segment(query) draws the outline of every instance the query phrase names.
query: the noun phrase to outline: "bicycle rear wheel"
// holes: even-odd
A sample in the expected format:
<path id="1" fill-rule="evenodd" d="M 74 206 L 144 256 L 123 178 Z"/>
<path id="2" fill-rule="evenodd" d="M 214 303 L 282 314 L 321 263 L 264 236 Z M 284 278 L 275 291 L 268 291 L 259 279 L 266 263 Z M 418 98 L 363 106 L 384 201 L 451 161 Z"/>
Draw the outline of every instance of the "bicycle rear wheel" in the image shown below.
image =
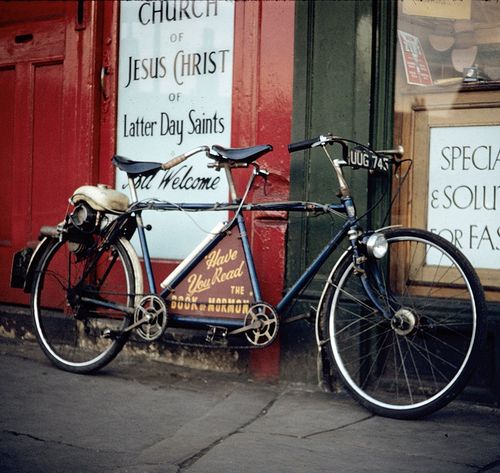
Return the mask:
<path id="1" fill-rule="evenodd" d="M 132 307 L 134 300 L 134 271 L 126 250 L 120 240 L 112 244 L 96 259 L 96 252 L 78 246 L 71 242 L 53 239 L 41 257 L 34 277 L 31 305 L 37 339 L 42 349 L 51 362 L 63 370 L 79 373 L 88 373 L 98 370 L 114 359 L 128 339 L 129 332 L 122 332 L 131 322 L 131 318 L 123 312 L 90 303 L 84 299 L 92 299 Z M 111 330 L 111 335 L 105 333 Z"/>
<path id="2" fill-rule="evenodd" d="M 471 373 L 486 333 L 485 305 L 484 294 L 476 273 L 465 257 L 449 242 L 430 232 L 412 229 L 393 229 L 385 232 L 389 247 L 387 255 L 380 260 L 371 260 L 366 266 L 368 280 L 387 316 L 386 318 L 367 295 L 361 281 L 362 275 L 355 272 L 351 253 L 347 254 L 339 265 L 327 294 L 319 325 L 323 338 L 327 340 L 328 351 L 337 368 L 337 372 L 351 394 L 363 405 L 376 414 L 403 419 L 417 418 L 431 413 L 447 404 L 463 389 Z"/>

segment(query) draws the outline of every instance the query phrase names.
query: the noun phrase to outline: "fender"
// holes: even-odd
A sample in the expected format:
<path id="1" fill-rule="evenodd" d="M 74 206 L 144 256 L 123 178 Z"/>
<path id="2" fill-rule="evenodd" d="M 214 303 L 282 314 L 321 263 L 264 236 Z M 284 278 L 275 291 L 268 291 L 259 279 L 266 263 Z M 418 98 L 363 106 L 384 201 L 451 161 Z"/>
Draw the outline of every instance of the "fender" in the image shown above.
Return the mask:
<path id="1" fill-rule="evenodd" d="M 120 237 L 120 241 L 128 255 L 134 272 L 135 292 L 136 296 L 135 297 L 134 306 L 137 306 L 140 300 L 143 296 L 143 285 L 144 287 L 143 275 L 141 265 L 137 254 L 135 250 L 127 237 Z"/>
<path id="2" fill-rule="evenodd" d="M 31 293 L 32 285 L 36 268 L 41 257 L 44 253 L 46 249 L 52 241 L 56 239 L 55 237 L 45 236 L 39 243 L 35 249 L 32 255 L 27 268 L 24 280 L 24 284 L 23 289 L 25 293 Z"/>
<path id="3" fill-rule="evenodd" d="M 343 260 L 352 250 L 352 248 L 349 248 L 338 258 L 334 266 L 329 275 L 322 291 L 316 311 L 315 326 L 315 334 L 317 346 L 319 351 L 321 352 L 323 341 L 321 340 L 320 333 L 319 322 L 320 314 L 328 288 L 333 282 L 333 277 L 336 271 L 340 264 Z"/>
<path id="4" fill-rule="evenodd" d="M 34 251 L 29 262 L 24 280 L 24 286 L 23 288 L 25 293 L 31 293 L 35 270 L 38 265 L 40 259 L 49 245 L 57 238 L 49 236 L 45 236 L 40 242 Z M 137 304 L 143 294 L 143 275 L 139 259 L 136 252 L 128 239 L 124 237 L 120 237 L 120 241 L 126 251 L 131 263 L 134 275 L 135 291 L 136 297 L 134 303 Z"/>

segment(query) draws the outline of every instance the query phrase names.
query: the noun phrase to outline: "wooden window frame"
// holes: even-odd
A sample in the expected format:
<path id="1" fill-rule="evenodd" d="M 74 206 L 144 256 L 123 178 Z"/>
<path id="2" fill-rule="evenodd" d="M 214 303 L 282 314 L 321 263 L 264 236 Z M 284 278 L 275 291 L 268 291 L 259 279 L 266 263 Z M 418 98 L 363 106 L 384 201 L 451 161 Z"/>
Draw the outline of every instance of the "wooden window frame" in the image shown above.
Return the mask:
<path id="1" fill-rule="evenodd" d="M 400 137 L 405 149 L 405 156 L 413 161 L 406 181 L 401 181 L 407 169 L 403 169 L 394 177 L 393 192 L 399 192 L 397 201 L 393 207 L 392 222 L 420 228 L 427 228 L 427 221 L 430 133 L 431 127 L 441 127 L 491 125 L 500 125 L 500 89 L 491 86 L 487 88 L 469 87 L 464 90 L 444 90 L 435 88 L 417 93 L 402 93 L 397 98 L 395 136 Z M 475 268 L 485 289 L 488 301 L 500 301 L 500 264 L 498 269 L 489 269 Z"/>

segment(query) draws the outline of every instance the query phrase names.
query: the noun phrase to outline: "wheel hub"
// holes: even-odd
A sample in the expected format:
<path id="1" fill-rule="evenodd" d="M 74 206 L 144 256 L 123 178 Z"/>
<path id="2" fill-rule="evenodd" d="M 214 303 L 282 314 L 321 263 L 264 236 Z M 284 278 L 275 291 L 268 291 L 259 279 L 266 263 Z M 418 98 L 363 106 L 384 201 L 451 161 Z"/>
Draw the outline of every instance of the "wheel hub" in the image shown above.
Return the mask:
<path id="1" fill-rule="evenodd" d="M 404 336 L 408 335 L 413 332 L 418 323 L 418 319 L 416 315 L 410 309 L 402 308 L 395 313 L 391 321 L 391 326 L 395 332 L 399 335 Z"/>

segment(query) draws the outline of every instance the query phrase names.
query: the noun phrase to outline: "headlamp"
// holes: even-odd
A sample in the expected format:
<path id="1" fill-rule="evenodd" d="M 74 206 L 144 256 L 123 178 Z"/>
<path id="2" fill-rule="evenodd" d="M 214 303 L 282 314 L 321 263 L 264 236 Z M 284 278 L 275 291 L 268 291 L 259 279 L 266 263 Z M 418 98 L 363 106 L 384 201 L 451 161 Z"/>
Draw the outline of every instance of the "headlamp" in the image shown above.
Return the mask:
<path id="1" fill-rule="evenodd" d="M 365 242 L 368 255 L 377 259 L 379 259 L 385 256 L 387 252 L 388 248 L 388 243 L 384 235 L 378 232 L 375 232 L 367 238 Z"/>
<path id="2" fill-rule="evenodd" d="M 96 227 L 97 219 L 97 212 L 84 202 L 79 202 L 75 207 L 73 211 L 70 216 L 71 221 L 74 226 L 83 232 L 88 233 L 94 231 Z"/>

